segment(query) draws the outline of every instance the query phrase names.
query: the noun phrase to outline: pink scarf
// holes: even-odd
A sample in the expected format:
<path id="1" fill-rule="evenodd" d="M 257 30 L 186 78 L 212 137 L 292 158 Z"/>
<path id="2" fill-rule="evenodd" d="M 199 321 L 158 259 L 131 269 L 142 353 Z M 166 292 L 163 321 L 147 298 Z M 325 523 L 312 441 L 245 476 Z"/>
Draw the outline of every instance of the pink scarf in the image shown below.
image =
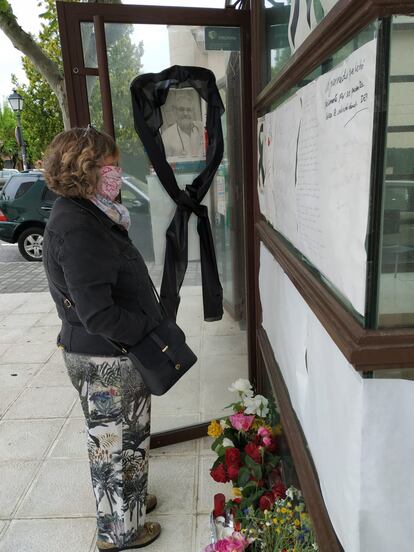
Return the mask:
<path id="1" fill-rule="evenodd" d="M 123 205 L 115 201 L 115 199 L 119 194 L 122 184 L 122 168 L 110 165 L 109 165 L 101 167 L 101 176 L 96 195 L 91 200 L 94 204 L 116 223 L 122 225 L 127 231 L 130 226 L 130 215 L 128 209 Z"/>

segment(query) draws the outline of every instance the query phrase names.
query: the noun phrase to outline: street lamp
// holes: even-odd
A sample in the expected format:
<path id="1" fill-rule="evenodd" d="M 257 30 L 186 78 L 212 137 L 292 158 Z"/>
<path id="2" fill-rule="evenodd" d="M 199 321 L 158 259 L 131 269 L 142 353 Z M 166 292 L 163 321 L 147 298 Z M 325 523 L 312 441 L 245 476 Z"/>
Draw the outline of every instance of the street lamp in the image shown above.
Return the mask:
<path id="1" fill-rule="evenodd" d="M 23 137 L 21 123 L 21 111 L 23 110 L 24 102 L 23 98 L 13 89 L 13 92 L 8 98 L 9 103 L 17 118 L 16 139 L 21 149 L 23 165 L 23 169 L 27 170 L 26 150 L 26 146 Z"/>

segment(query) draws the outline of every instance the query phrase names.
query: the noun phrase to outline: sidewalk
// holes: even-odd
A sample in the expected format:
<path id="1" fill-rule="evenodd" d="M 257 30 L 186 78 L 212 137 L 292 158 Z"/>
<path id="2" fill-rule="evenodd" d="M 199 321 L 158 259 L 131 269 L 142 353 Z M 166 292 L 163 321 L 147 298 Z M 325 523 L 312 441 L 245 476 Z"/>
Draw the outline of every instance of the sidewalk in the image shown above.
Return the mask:
<path id="1" fill-rule="evenodd" d="M 95 552 L 95 506 L 90 482 L 82 415 L 76 392 L 71 385 L 55 342 L 59 324 L 49 293 L 12 293 L 0 294 L 0 552 Z M 213 460 L 209 438 L 152 450 L 150 465 L 150 491 L 158 495 L 158 508 L 148 517 L 161 522 L 163 531 L 159 540 L 145 549 L 151 552 L 199 552 L 209 541 L 208 514 L 212 507 L 214 492 L 223 492 L 223 485 L 215 484 L 208 474 Z M 190 311 L 185 311 L 181 322 L 192 335 L 189 339 L 200 359 L 189 379 L 168 398 L 156 398 L 153 402 L 153 431 L 206 419 L 209 414 L 220 414 L 218 407 L 211 403 L 212 389 L 217 405 L 224 406 L 232 401 L 226 390 L 235 377 L 246 377 L 247 363 L 245 336 L 229 318 L 210 326 L 201 320 L 201 306 L 197 316 L 193 304 L 200 299 L 198 290 L 190 288 L 188 296 Z"/>

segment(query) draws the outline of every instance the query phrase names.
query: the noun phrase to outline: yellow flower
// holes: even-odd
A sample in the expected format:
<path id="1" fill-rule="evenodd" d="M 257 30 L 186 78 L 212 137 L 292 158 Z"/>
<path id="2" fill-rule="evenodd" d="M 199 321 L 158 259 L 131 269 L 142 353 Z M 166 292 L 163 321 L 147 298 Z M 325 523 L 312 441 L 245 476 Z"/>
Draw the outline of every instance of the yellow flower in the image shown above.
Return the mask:
<path id="1" fill-rule="evenodd" d="M 278 524 L 278 519 L 277 518 L 273 518 L 273 522 L 275 525 Z"/>
<path id="2" fill-rule="evenodd" d="M 297 527 L 299 527 L 301 524 L 299 520 L 297 519 L 294 520 L 294 525 Z"/>
<path id="3" fill-rule="evenodd" d="M 287 509 L 284 507 L 282 507 L 281 510 L 282 513 L 285 514 L 287 513 Z"/>
<path id="4" fill-rule="evenodd" d="M 281 424 L 277 424 L 273 429 L 273 435 L 277 436 L 281 434 L 282 432 L 282 428 Z"/>
<path id="5" fill-rule="evenodd" d="M 208 430 L 207 432 L 210 437 L 214 438 L 218 438 L 223 432 L 223 430 L 221 426 L 216 420 L 212 420 L 209 426 L 208 425 Z"/>
<path id="6" fill-rule="evenodd" d="M 234 498 L 240 498 L 242 496 L 241 489 L 237 487 L 233 487 L 232 490 L 232 494 Z"/>

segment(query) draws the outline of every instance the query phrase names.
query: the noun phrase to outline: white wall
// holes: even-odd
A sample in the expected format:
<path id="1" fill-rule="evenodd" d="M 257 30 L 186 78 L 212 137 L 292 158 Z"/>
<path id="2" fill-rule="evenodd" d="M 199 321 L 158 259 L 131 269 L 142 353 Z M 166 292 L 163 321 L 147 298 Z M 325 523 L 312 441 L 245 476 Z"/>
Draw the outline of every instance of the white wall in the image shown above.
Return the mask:
<path id="1" fill-rule="evenodd" d="M 270 252 L 262 244 L 260 262 L 259 287 L 263 313 L 263 323 L 288 389 L 293 406 L 303 429 L 320 481 L 323 497 L 334 528 L 346 552 L 413 552 L 412 527 L 414 523 L 414 478 L 412 474 L 412 463 L 414 456 L 414 430 L 411 423 L 414 418 L 414 382 L 405 380 L 363 379 L 347 361 Z"/>

